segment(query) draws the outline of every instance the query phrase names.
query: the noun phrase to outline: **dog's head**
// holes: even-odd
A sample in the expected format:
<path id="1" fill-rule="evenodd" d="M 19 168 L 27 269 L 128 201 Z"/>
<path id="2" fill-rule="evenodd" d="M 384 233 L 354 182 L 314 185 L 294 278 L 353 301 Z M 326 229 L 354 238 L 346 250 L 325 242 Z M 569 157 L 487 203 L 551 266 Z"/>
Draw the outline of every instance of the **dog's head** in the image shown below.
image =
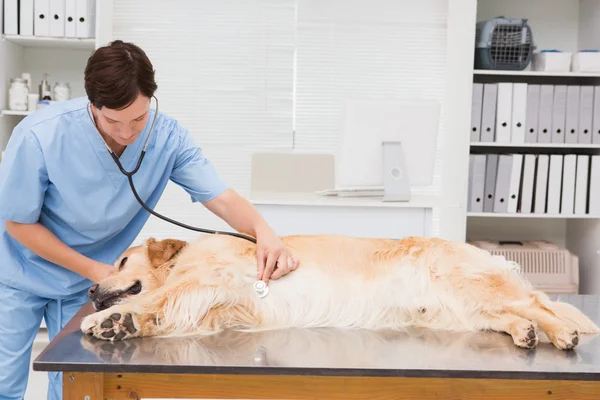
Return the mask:
<path id="1" fill-rule="evenodd" d="M 105 309 L 117 304 L 126 303 L 139 294 L 150 291 L 162 286 L 175 262 L 178 253 L 187 243 L 183 241 L 172 239 L 165 239 L 160 241 L 150 238 L 142 245 L 132 247 L 126 250 L 115 262 L 116 272 L 90 288 L 88 294 L 93 303 L 94 307 L 97 311 Z"/>

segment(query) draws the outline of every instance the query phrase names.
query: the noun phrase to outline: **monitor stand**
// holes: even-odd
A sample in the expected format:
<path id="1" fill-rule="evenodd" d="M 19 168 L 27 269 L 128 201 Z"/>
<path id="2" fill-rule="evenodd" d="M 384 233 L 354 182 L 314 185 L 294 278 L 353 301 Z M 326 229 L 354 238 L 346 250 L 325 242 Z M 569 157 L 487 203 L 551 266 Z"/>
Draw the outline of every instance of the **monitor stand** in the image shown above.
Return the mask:
<path id="1" fill-rule="evenodd" d="M 406 167 L 405 156 L 401 142 L 395 141 L 387 141 L 382 142 L 383 158 L 383 185 L 384 189 L 383 202 L 405 202 L 410 201 L 411 193 L 409 175 Z"/>

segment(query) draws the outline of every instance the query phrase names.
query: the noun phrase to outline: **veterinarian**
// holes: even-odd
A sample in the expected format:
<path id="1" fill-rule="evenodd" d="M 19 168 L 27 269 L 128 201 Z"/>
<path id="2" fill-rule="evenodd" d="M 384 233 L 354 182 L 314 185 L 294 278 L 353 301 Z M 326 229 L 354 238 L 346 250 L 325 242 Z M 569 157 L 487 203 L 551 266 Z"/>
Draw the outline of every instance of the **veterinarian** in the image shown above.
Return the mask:
<path id="1" fill-rule="evenodd" d="M 118 169 L 104 143 L 117 155 L 127 171 L 134 168 L 149 132 L 154 113 L 151 100 L 157 88 L 153 67 L 143 50 L 132 44 L 116 41 L 92 53 L 85 69 L 85 88 L 87 96 L 55 104 L 40 110 L 23 119 L 13 131 L 0 164 L 0 296 L 0 399 L 22 399 L 27 385 L 33 341 L 44 317 L 51 341 L 87 300 L 88 288 L 114 272 L 112 264 L 135 240 L 150 215 L 136 200 L 125 176 Z M 181 186 L 195 202 L 199 202 L 237 231 L 255 237 L 257 241 L 257 277 L 265 281 L 281 277 L 297 267 L 297 262 L 253 206 L 224 182 L 185 128 L 174 119 L 159 112 L 142 166 L 133 178 L 140 197 L 152 208 L 157 204 L 169 180 Z M 62 399 L 62 376 L 56 372 L 49 375 L 48 399 Z"/>

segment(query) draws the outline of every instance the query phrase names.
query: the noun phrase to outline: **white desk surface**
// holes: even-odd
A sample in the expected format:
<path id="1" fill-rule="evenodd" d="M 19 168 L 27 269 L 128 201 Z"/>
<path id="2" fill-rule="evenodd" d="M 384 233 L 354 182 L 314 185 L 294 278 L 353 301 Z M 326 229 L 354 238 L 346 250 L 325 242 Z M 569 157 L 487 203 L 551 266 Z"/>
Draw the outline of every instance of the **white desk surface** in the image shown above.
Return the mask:
<path id="1" fill-rule="evenodd" d="M 322 196 L 308 192 L 250 192 L 249 201 L 256 205 L 275 205 L 298 206 L 318 206 L 373 207 L 396 208 L 431 208 L 443 206 L 442 198 L 429 195 L 412 195 L 410 201 L 406 202 L 384 202 L 381 197 L 350 197 Z"/>

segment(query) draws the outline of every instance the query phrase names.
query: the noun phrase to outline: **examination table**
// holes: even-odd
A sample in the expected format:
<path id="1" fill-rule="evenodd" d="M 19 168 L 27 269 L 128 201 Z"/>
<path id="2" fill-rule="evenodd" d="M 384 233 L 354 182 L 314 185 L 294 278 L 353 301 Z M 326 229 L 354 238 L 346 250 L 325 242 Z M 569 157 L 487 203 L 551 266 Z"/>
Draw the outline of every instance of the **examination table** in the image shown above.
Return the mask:
<path id="1" fill-rule="evenodd" d="M 255 333 L 228 332 L 206 337 L 164 338 L 139 338 L 111 343 L 83 335 L 79 329 L 80 320 L 92 311 L 91 304 L 86 304 L 32 364 L 35 371 L 63 371 L 64 400 L 132 399 L 149 398 L 264 399 L 505 399 L 600 399 L 600 335 L 580 337 L 580 344 L 573 352 L 556 349 L 541 332 L 538 348 L 531 350 L 517 348 L 509 335 L 495 332 L 463 333 L 434 332 L 420 329 L 409 329 L 404 332 L 376 332 L 330 329 L 292 329 Z M 562 299 L 579 307 L 596 322 L 600 324 L 600 295 L 563 295 Z"/>

